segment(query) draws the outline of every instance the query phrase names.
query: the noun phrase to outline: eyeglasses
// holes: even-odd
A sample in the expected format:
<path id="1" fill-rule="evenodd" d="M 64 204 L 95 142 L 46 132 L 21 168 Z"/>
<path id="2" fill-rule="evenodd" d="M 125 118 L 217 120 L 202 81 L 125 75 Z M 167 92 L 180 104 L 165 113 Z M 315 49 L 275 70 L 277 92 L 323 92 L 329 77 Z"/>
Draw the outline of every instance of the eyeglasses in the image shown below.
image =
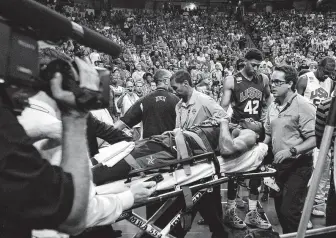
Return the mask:
<path id="1" fill-rule="evenodd" d="M 282 86 L 280 85 L 286 84 L 286 81 L 278 80 L 271 80 L 271 85 L 278 86 Z"/>

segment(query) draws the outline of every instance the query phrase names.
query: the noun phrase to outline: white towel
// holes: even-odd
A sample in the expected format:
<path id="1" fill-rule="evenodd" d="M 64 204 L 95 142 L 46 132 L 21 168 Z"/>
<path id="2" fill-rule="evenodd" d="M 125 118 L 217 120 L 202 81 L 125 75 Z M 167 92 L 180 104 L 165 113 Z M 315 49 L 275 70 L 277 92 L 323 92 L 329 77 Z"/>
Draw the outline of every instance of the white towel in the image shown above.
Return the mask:
<path id="1" fill-rule="evenodd" d="M 103 148 L 99 150 L 99 154 L 95 155 L 94 157 L 97 161 L 97 162 L 107 166 L 112 167 L 117 163 L 124 158 L 133 150 L 135 146 L 135 142 L 130 142 L 122 141 L 107 147 Z"/>

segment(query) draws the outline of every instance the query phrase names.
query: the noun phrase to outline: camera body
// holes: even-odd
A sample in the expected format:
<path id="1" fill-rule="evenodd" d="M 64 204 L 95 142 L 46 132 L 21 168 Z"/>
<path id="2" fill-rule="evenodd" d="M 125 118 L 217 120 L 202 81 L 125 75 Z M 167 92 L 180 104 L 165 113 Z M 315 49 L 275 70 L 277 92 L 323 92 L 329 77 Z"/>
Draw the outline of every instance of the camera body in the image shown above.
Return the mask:
<path id="1" fill-rule="evenodd" d="M 59 72 L 63 75 L 62 89 L 73 92 L 75 96 L 78 109 L 86 111 L 109 107 L 109 72 L 102 69 L 98 70 L 100 77 L 100 91 L 94 91 L 79 87 L 79 83 L 76 79 L 72 72 L 71 67 L 77 69 L 75 62 L 70 62 L 60 59 L 51 60 L 44 69 L 40 70 L 38 40 L 37 32 L 30 29 L 15 25 L 3 19 L 0 23 L 0 43 L 2 47 L 0 49 L 0 83 L 7 89 L 6 93 L 9 98 L 10 103 L 15 112 L 20 113 L 27 104 L 28 97 L 26 93 L 21 93 L 28 91 L 32 94 L 41 90 L 52 96 L 49 83 L 55 73 Z M 20 93 L 16 93 L 19 89 Z"/>
<path id="2" fill-rule="evenodd" d="M 3 19 L 0 23 L 0 45 L 1 43 L 0 51 L 0 78 L 2 79 L 1 83 L 8 85 L 17 85 L 18 87 L 22 86 L 33 87 L 39 77 L 38 49 L 38 45 L 37 41 L 34 37 L 33 32 L 9 25 L 9 22 Z"/>

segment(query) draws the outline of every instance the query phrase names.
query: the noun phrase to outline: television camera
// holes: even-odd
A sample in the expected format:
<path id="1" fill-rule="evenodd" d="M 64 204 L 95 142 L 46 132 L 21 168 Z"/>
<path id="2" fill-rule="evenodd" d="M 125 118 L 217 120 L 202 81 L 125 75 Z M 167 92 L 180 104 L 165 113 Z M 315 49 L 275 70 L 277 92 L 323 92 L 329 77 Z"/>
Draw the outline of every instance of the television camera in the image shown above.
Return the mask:
<path id="1" fill-rule="evenodd" d="M 38 41 L 40 40 L 55 43 L 69 39 L 76 40 L 78 43 L 105 53 L 115 57 L 120 54 L 121 49 L 117 44 L 94 31 L 71 21 L 67 18 L 43 5 L 31 0 L 0 0 L 0 7 L 0 85 L 1 95 L 5 95 L 4 101 L 8 101 L 15 112 L 20 113 L 27 104 L 28 98 L 23 96 L 22 91 L 31 90 L 37 92 L 41 90 L 50 93 L 49 82 L 55 72 L 60 72 L 63 76 L 62 86 L 64 90 L 72 91 L 76 98 L 77 107 L 83 110 L 91 110 L 109 107 L 109 73 L 102 69 L 98 70 L 100 77 L 100 91 L 94 91 L 84 88 L 80 88 L 72 72 L 71 67 L 77 68 L 74 62 L 60 59 L 53 60 L 43 68 L 40 67 L 39 60 L 39 52 Z"/>

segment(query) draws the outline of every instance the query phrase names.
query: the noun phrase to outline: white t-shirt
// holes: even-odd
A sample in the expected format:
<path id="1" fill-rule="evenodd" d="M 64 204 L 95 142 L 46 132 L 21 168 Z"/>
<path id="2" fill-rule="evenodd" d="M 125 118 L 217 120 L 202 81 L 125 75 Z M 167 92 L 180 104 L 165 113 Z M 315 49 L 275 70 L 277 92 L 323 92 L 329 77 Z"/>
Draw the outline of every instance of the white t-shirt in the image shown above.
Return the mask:
<path id="1" fill-rule="evenodd" d="M 95 52 L 92 52 L 89 57 L 91 61 L 92 64 L 95 64 L 96 61 L 100 61 L 101 59 L 99 53 Z"/>

